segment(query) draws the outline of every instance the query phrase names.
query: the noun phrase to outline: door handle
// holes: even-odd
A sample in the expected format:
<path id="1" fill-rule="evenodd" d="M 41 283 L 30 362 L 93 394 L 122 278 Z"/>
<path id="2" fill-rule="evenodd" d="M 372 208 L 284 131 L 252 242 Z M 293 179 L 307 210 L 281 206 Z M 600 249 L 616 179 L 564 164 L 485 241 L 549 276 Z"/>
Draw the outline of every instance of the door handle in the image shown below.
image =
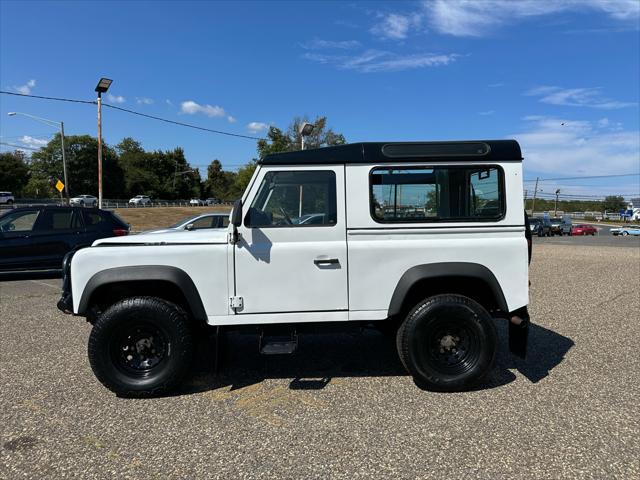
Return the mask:
<path id="1" fill-rule="evenodd" d="M 339 264 L 339 260 L 336 258 L 332 258 L 330 259 L 314 259 L 314 261 L 313 261 L 315 265 L 324 265 Z"/>

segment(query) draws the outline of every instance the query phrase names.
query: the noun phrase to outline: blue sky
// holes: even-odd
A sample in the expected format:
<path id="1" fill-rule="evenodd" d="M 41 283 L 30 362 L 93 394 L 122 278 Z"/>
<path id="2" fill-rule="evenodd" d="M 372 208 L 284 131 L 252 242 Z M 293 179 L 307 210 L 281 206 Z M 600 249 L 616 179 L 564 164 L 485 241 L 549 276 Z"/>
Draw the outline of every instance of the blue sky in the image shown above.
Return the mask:
<path id="1" fill-rule="evenodd" d="M 352 141 L 517 138 L 525 154 L 525 176 L 546 178 L 640 172 L 639 92 L 640 78 L 640 4 L 637 0 L 475 1 L 409 2 L 65 2 L 0 2 L 0 82 L 1 90 L 93 100 L 95 83 L 101 75 L 115 79 L 105 101 L 119 106 L 220 130 L 262 136 L 268 124 L 286 128 L 294 115 L 327 115 L 331 126 Z M 140 140 L 146 149 L 184 148 L 191 164 L 203 167 L 216 157 L 230 170 L 256 156 L 254 141 L 217 136 L 104 109 L 104 138 L 111 145 L 128 135 Z M 2 142 L 33 147 L 51 137 L 52 129 L 25 118 L 7 117 L 7 112 L 17 111 L 64 121 L 67 134 L 96 134 L 95 107 L 0 95 L 0 133 Z M 567 194 L 640 193 L 639 176 L 616 179 L 546 182 L 542 189 L 549 192 L 559 185 Z"/>

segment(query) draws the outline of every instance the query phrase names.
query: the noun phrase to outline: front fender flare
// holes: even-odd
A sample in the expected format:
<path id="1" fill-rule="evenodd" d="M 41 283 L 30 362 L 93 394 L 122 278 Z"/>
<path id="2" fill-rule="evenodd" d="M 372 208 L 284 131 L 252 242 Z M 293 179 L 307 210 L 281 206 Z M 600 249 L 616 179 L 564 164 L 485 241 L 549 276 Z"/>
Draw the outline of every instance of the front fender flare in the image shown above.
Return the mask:
<path id="1" fill-rule="evenodd" d="M 78 315 L 85 315 L 92 295 L 99 287 L 113 283 L 141 281 L 166 281 L 176 286 L 183 294 L 195 319 L 207 322 L 207 316 L 199 293 L 191 277 L 184 271 L 176 267 L 159 265 L 145 265 L 143 266 L 135 266 L 119 267 L 103 270 L 93 275 L 87 283 L 82 293 L 78 308 Z"/>

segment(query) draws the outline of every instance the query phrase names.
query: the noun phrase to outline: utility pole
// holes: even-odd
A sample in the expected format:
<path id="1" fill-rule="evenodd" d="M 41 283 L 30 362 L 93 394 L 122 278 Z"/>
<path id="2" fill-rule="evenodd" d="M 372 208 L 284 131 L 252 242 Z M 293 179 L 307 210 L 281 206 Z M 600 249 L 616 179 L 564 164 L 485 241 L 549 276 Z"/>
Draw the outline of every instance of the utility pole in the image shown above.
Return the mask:
<path id="1" fill-rule="evenodd" d="M 64 190 L 65 190 L 67 205 L 70 205 L 70 197 L 68 179 L 67 175 L 66 154 L 64 139 L 65 138 L 64 131 L 64 124 L 61 120 L 60 124 L 61 134 L 61 146 L 62 152 L 63 170 L 63 174 L 65 186 Z"/>
<path id="2" fill-rule="evenodd" d="M 537 193 L 538 187 L 539 177 L 536 177 L 536 179 L 533 197 L 532 206 L 532 215 L 534 214 L 535 210 L 535 204 Z"/>
<path id="3" fill-rule="evenodd" d="M 554 216 L 555 217 L 557 217 L 557 213 L 558 199 L 560 191 L 560 189 L 557 189 L 555 192 L 556 197 L 555 201 Z"/>

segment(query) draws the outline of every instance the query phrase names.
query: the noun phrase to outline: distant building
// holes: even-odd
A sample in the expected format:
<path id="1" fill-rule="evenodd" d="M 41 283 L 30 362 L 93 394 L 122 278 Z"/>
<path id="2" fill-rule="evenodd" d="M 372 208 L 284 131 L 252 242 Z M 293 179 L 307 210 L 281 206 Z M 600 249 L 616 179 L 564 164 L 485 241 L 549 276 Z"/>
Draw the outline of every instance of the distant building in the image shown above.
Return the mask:
<path id="1" fill-rule="evenodd" d="M 629 202 L 635 207 L 640 207 L 640 197 L 636 197 L 634 198 L 630 198 Z"/>

